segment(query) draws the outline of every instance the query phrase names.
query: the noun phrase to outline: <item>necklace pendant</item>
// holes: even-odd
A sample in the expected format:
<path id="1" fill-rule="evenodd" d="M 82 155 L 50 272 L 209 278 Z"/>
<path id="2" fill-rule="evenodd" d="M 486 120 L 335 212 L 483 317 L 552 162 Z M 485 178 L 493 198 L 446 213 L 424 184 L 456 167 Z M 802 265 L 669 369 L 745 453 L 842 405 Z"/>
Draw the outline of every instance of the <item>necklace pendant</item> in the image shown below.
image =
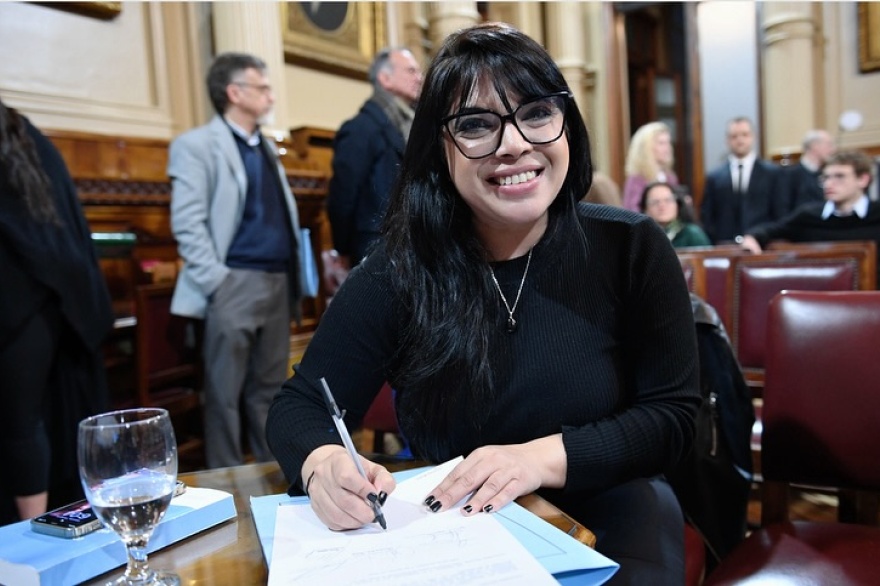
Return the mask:
<path id="1" fill-rule="evenodd" d="M 517 323 L 513 316 L 510 316 L 507 323 L 507 333 L 511 333 L 515 332 L 517 325 Z"/>

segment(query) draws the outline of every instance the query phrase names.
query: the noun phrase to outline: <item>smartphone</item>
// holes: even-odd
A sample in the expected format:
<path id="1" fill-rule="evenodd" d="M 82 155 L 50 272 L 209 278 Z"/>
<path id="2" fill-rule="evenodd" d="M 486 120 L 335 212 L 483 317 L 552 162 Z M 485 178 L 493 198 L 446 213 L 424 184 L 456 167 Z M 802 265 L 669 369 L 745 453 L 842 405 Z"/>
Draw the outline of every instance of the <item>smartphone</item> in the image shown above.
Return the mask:
<path id="1" fill-rule="evenodd" d="M 94 513 L 87 500 L 81 500 L 54 510 L 34 518 L 31 521 L 32 531 L 65 538 L 76 538 L 87 534 L 98 529 L 102 526 L 101 522 Z"/>
<path id="2" fill-rule="evenodd" d="M 86 535 L 100 528 L 102 524 L 90 506 L 87 500 L 81 500 L 46 513 L 31 520 L 31 527 L 33 531 L 45 534 L 67 538 L 74 538 Z M 182 482 L 178 480 L 173 496 L 177 496 L 185 492 L 187 486 Z"/>

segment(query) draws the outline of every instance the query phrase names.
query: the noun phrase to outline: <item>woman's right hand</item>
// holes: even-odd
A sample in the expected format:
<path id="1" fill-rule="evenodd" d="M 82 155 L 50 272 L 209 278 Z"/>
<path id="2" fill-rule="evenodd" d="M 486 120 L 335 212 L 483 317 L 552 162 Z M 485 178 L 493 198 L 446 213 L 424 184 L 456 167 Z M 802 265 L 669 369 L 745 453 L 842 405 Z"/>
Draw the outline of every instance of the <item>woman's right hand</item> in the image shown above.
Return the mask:
<path id="1" fill-rule="evenodd" d="M 359 528 L 374 521 L 375 516 L 370 499 L 375 498 L 381 505 L 397 484 L 387 469 L 360 456 L 361 463 L 367 475 L 366 479 L 361 476 L 348 452 L 342 445 L 328 444 L 315 449 L 304 462 L 302 471 L 312 508 L 323 523 L 332 530 L 345 530 Z"/>

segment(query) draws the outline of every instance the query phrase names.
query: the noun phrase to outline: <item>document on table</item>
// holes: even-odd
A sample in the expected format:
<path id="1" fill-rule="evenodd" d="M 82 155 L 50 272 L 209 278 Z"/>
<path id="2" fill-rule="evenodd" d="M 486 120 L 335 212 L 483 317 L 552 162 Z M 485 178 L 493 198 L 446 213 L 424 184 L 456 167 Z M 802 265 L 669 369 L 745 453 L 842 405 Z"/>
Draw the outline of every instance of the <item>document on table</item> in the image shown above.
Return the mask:
<path id="1" fill-rule="evenodd" d="M 464 517 L 456 506 L 442 513 L 432 513 L 421 503 L 425 496 L 458 462 L 459 458 L 400 483 L 382 508 L 389 526 L 385 532 L 375 523 L 353 531 L 335 532 L 328 530 L 317 517 L 308 503 L 278 505 L 269 573 L 269 586 L 290 586 L 303 584 L 342 583 L 353 585 L 413 586 L 420 584 L 527 584 L 531 585 L 558 584 L 554 578 L 516 538 L 491 513 Z"/>

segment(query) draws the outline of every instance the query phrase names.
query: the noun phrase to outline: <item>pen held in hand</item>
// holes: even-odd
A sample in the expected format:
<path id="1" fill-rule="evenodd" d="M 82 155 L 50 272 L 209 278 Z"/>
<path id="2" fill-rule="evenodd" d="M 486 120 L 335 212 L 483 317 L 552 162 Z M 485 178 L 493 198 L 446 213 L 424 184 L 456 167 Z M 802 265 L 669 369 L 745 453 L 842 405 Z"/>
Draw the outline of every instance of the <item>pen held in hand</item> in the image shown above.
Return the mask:
<path id="1" fill-rule="evenodd" d="M 358 471 L 363 478 L 367 479 L 366 473 L 363 467 L 350 435 L 343 420 L 342 414 L 338 407 L 326 381 L 323 376 L 320 379 L 331 416 L 345 447 L 352 459 Z M 377 499 L 370 499 L 370 503 L 375 515 L 375 522 L 379 523 L 383 530 L 387 530 L 387 525 L 380 505 Z"/>

